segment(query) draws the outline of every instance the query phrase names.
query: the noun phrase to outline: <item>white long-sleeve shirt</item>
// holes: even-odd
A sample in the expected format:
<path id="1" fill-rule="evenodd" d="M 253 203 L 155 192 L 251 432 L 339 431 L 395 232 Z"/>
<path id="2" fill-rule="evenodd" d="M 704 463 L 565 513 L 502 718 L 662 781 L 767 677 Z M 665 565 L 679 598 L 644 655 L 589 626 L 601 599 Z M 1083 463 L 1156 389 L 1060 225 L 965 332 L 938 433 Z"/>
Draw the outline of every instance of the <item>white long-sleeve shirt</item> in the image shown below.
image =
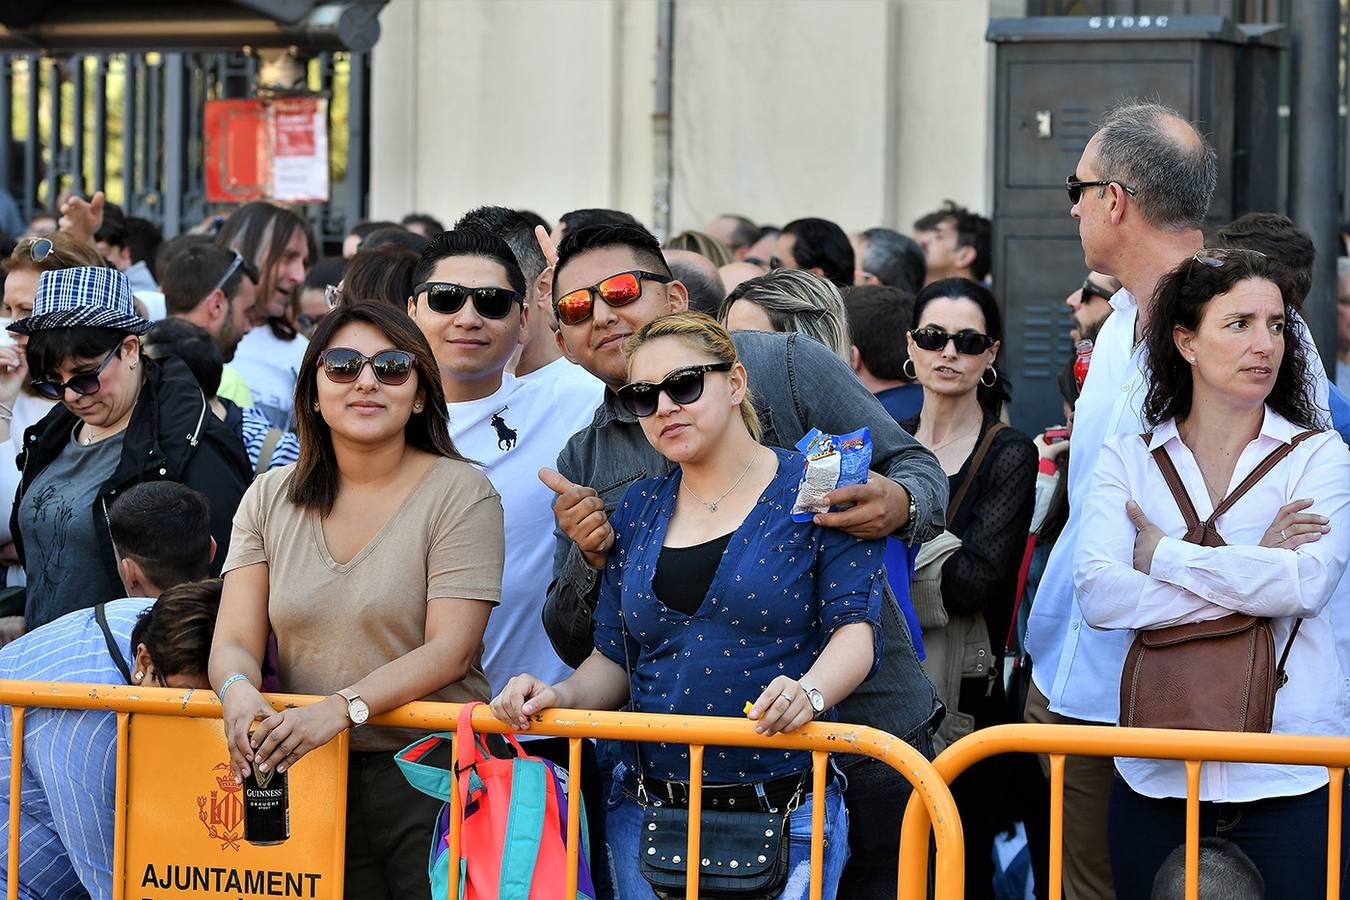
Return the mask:
<path id="1" fill-rule="evenodd" d="M 1026 646 L 1033 660 L 1032 679 L 1048 699 L 1050 710 L 1065 716 L 1094 722 L 1113 723 L 1118 719 L 1119 679 L 1129 644 L 1126 632 L 1094 630 L 1085 624 L 1074 587 L 1074 562 L 1082 529 L 1088 520 L 1085 505 L 1102 446 L 1114 435 L 1137 435 L 1147 430 L 1142 423 L 1142 409 L 1147 390 L 1145 343 L 1133 343 L 1138 311 L 1137 299 L 1123 288 L 1110 301 L 1115 312 L 1105 322 L 1097 338 L 1088 374 L 1075 410 L 1068 475 L 1069 517 L 1050 554 L 1028 620 Z M 1313 401 L 1326 423 L 1330 423 L 1327 377 L 1306 325 L 1299 329 L 1312 383 Z M 1341 694 L 1350 701 L 1349 677 L 1341 682 Z M 1350 660 L 1350 641 L 1347 637 L 1342 653 Z M 1350 621 L 1343 624 L 1350 635 Z"/>
<path id="2" fill-rule="evenodd" d="M 1180 438 L 1173 420 L 1156 427 L 1147 446 L 1138 434 L 1118 434 L 1104 444 L 1084 507 L 1075 568 L 1075 585 L 1086 624 L 1132 638 L 1136 630 L 1209 620 L 1235 612 L 1271 618 L 1277 658 L 1287 642 L 1294 619 L 1304 620 L 1287 658 L 1288 683 L 1275 694 L 1274 733 L 1343 735 L 1349 732 L 1350 712 L 1336 687 L 1346 675 L 1336 652 L 1332 609 L 1350 606 L 1350 597 L 1335 590 L 1350 557 L 1350 451 L 1335 432 L 1326 431 L 1301 443 L 1213 524 L 1228 546 L 1211 548 L 1185 542 L 1186 523 L 1150 450 L 1165 446 L 1202 522 L 1214 509 L 1195 458 Z M 1328 783 L 1324 768 L 1207 762 L 1202 770 L 1201 800 L 1236 802 L 1305 793 Z M 1312 512 L 1329 518 L 1331 530 L 1320 539 L 1291 550 L 1261 547 L 1259 543 L 1281 507 L 1296 499 L 1313 499 Z M 1185 797 L 1185 770 L 1182 762 L 1119 758 L 1116 766 L 1134 791 L 1152 797 Z M 1259 435 L 1242 451 L 1225 494 L 1231 492 L 1265 457 L 1300 431 L 1268 407 Z M 1136 530 L 1124 508 L 1132 498 L 1164 533 L 1147 574 L 1132 567 Z"/>

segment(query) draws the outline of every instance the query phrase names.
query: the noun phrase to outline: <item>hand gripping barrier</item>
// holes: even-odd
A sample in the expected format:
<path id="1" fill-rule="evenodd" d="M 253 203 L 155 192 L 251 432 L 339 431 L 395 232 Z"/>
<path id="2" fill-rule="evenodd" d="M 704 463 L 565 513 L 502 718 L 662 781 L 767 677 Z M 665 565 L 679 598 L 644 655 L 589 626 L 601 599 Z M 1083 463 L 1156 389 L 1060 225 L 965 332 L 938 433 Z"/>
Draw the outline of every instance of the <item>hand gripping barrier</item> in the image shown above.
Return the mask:
<path id="1" fill-rule="evenodd" d="M 681 743 L 690 745 L 690 809 L 701 806 L 703 749 L 708 745 L 810 750 L 813 762 L 813 806 L 810 897 L 820 900 L 826 782 L 829 753 L 864 755 L 882 761 L 901 773 L 914 787 L 909 810 L 919 809 L 925 831 L 914 844 L 922 856 L 919 878 L 907 890 L 902 876 L 897 895 L 905 900 L 923 900 L 927 897 L 925 879 L 929 859 L 927 830 L 931 826 L 937 848 L 934 872 L 934 900 L 959 900 L 963 895 L 964 864 L 961 826 L 953 799 L 944 779 L 923 756 L 899 738 L 872 728 L 834 723 L 812 723 L 795 732 L 769 737 L 755 733 L 753 724 L 745 719 L 571 710 L 555 710 L 532 717 L 530 734 L 569 738 L 568 865 L 563 897 L 576 897 L 580 818 L 581 740 L 593 738 L 627 741 Z M 123 900 L 125 893 L 126 818 L 129 802 L 154 803 L 153 797 L 129 797 L 127 787 L 129 722 L 132 716 L 221 718 L 221 705 L 211 692 L 121 686 L 0 680 L 0 704 L 13 707 L 8 872 L 19 871 L 19 823 L 25 708 L 103 709 L 117 714 L 118 750 L 112 898 Z M 370 719 L 371 724 L 432 731 L 454 731 L 460 705 L 416 702 Z M 687 900 L 698 899 L 699 816 L 690 816 Z M 451 809 L 449 898 L 458 897 L 459 847 L 458 813 Z M 503 733 L 511 730 L 485 708 L 475 711 L 472 728 L 478 733 Z M 267 695 L 275 708 L 316 702 L 324 698 L 295 695 Z M 332 839 L 340 852 L 346 834 L 340 816 Z M 9 878 L 7 900 L 17 900 L 18 878 Z M 345 799 L 345 783 L 332 786 Z"/>
<path id="2" fill-rule="evenodd" d="M 948 784 L 977 762 L 1005 753 L 1049 754 L 1051 803 L 1050 810 L 1049 899 L 1062 898 L 1064 770 L 1065 755 L 1108 757 L 1122 756 L 1185 761 L 1187 775 L 1186 820 L 1186 900 L 1198 900 L 1200 771 L 1204 761 L 1214 761 L 1325 766 L 1330 776 L 1328 829 L 1327 900 L 1340 898 L 1342 792 L 1346 767 L 1350 765 L 1350 737 L 1307 736 L 1068 725 L 1022 724 L 997 726 L 977 731 L 949 746 L 932 764 Z M 903 897 L 921 897 L 925 886 L 928 810 L 914 798 L 909 803 L 902 825 L 900 888 Z"/>

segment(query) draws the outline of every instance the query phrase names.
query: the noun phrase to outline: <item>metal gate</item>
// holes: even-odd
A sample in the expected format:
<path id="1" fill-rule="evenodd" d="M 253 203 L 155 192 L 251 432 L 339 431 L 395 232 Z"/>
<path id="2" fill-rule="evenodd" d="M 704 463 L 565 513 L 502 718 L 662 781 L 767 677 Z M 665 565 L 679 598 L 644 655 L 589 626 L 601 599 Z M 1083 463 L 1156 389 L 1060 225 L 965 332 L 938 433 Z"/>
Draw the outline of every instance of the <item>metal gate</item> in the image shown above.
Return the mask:
<path id="1" fill-rule="evenodd" d="M 258 66 L 258 57 L 248 53 L 170 53 L 140 52 L 60 56 L 0 54 L 0 170 L 26 221 L 37 209 L 55 210 L 65 191 L 87 194 L 102 189 L 129 214 L 156 222 L 168 239 L 219 211 L 205 200 L 203 123 L 207 99 L 252 97 Z M 369 53 L 346 51 L 317 53 L 307 63 L 307 88 L 329 98 L 330 167 L 332 190 L 330 203 L 304 209 L 322 243 L 338 242 L 354 223 L 367 215 L 368 200 Z"/>

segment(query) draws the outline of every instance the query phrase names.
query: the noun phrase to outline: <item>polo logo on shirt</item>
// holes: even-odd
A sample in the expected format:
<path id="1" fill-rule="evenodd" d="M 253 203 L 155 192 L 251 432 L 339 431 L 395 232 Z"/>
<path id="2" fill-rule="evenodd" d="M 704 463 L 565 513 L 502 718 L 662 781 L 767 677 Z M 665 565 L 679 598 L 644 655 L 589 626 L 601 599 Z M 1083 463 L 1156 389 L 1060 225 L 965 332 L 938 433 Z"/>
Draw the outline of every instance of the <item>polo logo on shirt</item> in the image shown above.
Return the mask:
<path id="1" fill-rule="evenodd" d="M 497 434 L 499 450 L 509 451 L 516 445 L 518 438 L 518 433 L 505 422 L 502 414 L 508 410 L 510 406 L 506 406 L 492 415 L 490 422 Z"/>
<path id="2" fill-rule="evenodd" d="M 220 763 L 212 769 L 212 778 L 216 786 L 209 791 L 209 795 L 197 796 L 198 816 L 210 837 L 221 842 L 220 849 L 240 850 L 240 843 L 242 839 L 243 807 L 240 791 L 241 787 L 236 781 L 228 763 Z"/>

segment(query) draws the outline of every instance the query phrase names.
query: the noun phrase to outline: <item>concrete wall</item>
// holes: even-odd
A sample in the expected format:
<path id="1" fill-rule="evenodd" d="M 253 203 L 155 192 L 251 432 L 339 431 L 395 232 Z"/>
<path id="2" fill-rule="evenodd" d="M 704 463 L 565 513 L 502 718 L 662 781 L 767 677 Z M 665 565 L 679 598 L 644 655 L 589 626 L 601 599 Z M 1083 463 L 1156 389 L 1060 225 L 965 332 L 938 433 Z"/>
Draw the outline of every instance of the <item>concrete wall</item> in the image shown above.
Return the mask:
<path id="1" fill-rule="evenodd" d="M 947 197 L 987 210 L 989 50 L 982 37 L 991 10 L 1006 0 L 675 0 L 673 90 L 670 129 L 670 213 L 673 230 L 694 227 L 727 210 L 777 224 L 801 215 L 829 216 L 851 230 L 884 223 L 902 228 Z M 416 207 L 449 219 L 482 202 L 530 207 L 550 218 L 580 206 L 617 206 L 652 224 L 659 202 L 658 160 L 665 159 L 655 115 L 659 8 L 654 0 L 393 0 L 381 15 L 383 34 L 373 56 L 372 205 L 376 217 L 396 217 Z"/>

